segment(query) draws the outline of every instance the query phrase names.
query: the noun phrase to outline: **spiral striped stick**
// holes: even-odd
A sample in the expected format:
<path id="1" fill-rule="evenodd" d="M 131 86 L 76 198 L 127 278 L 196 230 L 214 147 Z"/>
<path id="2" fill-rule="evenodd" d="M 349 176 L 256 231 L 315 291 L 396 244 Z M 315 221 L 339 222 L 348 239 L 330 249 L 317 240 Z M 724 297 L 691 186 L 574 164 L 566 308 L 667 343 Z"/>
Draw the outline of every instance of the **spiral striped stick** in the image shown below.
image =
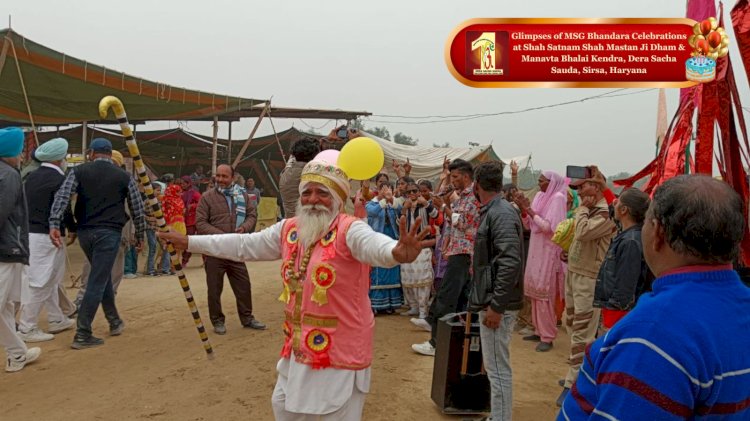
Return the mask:
<path id="1" fill-rule="evenodd" d="M 166 222 L 163 215 L 161 207 L 155 196 L 152 184 L 146 172 L 146 168 L 141 156 L 131 128 L 128 121 L 123 104 L 116 96 L 106 96 L 99 102 L 99 113 L 102 119 L 107 117 L 109 108 L 112 108 L 120 126 L 135 167 L 138 177 L 147 197 L 147 205 L 156 219 L 160 231 L 167 231 Z M 213 349 L 209 341 L 207 333 L 187 280 L 177 253 L 171 242 L 167 242 L 167 250 L 170 255 L 172 264 L 176 272 L 200 338 L 208 358 L 213 359 Z"/>

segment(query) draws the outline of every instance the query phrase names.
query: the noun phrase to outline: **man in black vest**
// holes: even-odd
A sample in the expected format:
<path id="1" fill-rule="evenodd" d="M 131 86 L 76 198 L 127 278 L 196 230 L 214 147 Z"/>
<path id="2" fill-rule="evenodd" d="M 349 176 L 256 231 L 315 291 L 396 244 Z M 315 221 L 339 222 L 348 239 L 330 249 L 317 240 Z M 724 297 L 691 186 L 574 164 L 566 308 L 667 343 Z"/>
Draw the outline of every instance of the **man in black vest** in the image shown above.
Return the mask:
<path id="1" fill-rule="evenodd" d="M 92 335 L 91 326 L 100 302 L 110 327 L 110 336 L 119 336 L 125 327 L 117 312 L 111 277 L 112 268 L 119 248 L 123 227 L 127 221 L 124 203 L 127 198 L 136 231 L 137 249 L 141 248 L 145 226 L 144 206 L 135 181 L 124 171 L 116 166 L 111 160 L 112 146 L 108 139 L 98 138 L 92 141 L 88 156 L 89 162 L 73 168 L 56 194 L 50 214 L 50 237 L 57 248 L 62 246 L 60 227 L 61 219 L 73 193 L 78 194 L 74 212 L 78 227 L 78 236 L 80 245 L 91 264 L 91 269 L 85 294 L 79 309 L 76 334 L 72 345 L 72 349 L 83 349 L 103 344 L 103 340 Z"/>

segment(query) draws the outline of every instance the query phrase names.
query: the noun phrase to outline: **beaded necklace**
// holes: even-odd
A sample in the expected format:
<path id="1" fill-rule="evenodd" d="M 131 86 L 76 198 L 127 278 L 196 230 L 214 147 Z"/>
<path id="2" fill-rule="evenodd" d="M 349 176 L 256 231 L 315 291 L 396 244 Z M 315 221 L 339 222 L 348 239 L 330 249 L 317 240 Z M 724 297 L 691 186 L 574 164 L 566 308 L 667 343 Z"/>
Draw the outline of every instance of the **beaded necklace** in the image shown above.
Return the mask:
<path id="1" fill-rule="evenodd" d="M 307 248 L 300 265 L 298 270 L 291 273 L 289 277 L 290 279 L 290 286 L 292 286 L 292 289 L 296 289 L 299 283 L 299 281 L 302 275 L 306 274 L 307 267 L 309 263 L 311 255 L 314 249 L 315 243 Z M 290 259 L 296 267 L 296 262 L 299 248 L 295 248 Z"/>

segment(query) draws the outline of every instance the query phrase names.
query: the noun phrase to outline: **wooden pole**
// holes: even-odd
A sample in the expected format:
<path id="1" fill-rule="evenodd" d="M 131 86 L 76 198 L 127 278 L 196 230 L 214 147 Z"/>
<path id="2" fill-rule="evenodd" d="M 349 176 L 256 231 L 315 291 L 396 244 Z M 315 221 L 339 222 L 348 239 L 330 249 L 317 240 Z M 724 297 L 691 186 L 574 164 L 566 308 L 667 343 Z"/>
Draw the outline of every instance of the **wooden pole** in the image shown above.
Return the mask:
<path id="1" fill-rule="evenodd" d="M 83 121 L 85 122 L 82 122 L 82 149 L 81 153 L 84 157 L 86 155 L 87 141 L 87 121 Z"/>
<path id="2" fill-rule="evenodd" d="M 217 161 L 217 153 L 218 131 L 218 116 L 215 116 L 213 122 L 213 134 L 212 157 L 212 177 L 216 175 Z"/>
<path id="3" fill-rule="evenodd" d="M 232 165 L 235 169 L 242 160 L 242 158 L 254 136 L 261 122 L 266 114 L 270 108 L 270 102 L 263 110 L 259 116 L 259 117 L 247 140 L 246 140 L 237 156 L 236 156 Z"/>
<path id="4" fill-rule="evenodd" d="M 228 156 L 227 161 L 231 161 L 232 157 L 232 121 L 229 121 L 228 134 L 228 146 L 227 144 L 228 152 Z"/>

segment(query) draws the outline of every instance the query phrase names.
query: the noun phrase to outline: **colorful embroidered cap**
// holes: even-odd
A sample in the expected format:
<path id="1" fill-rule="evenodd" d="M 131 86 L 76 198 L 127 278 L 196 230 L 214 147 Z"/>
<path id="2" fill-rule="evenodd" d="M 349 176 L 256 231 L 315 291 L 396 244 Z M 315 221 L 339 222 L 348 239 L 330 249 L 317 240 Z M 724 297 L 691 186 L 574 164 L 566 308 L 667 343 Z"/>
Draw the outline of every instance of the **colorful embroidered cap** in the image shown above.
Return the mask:
<path id="1" fill-rule="evenodd" d="M 313 182 L 321 184 L 337 194 L 344 204 L 348 200 L 350 192 L 350 184 L 349 179 L 345 172 L 336 166 L 322 161 L 309 161 L 302 170 L 301 180 L 299 188 L 301 194 L 308 182 Z"/>

